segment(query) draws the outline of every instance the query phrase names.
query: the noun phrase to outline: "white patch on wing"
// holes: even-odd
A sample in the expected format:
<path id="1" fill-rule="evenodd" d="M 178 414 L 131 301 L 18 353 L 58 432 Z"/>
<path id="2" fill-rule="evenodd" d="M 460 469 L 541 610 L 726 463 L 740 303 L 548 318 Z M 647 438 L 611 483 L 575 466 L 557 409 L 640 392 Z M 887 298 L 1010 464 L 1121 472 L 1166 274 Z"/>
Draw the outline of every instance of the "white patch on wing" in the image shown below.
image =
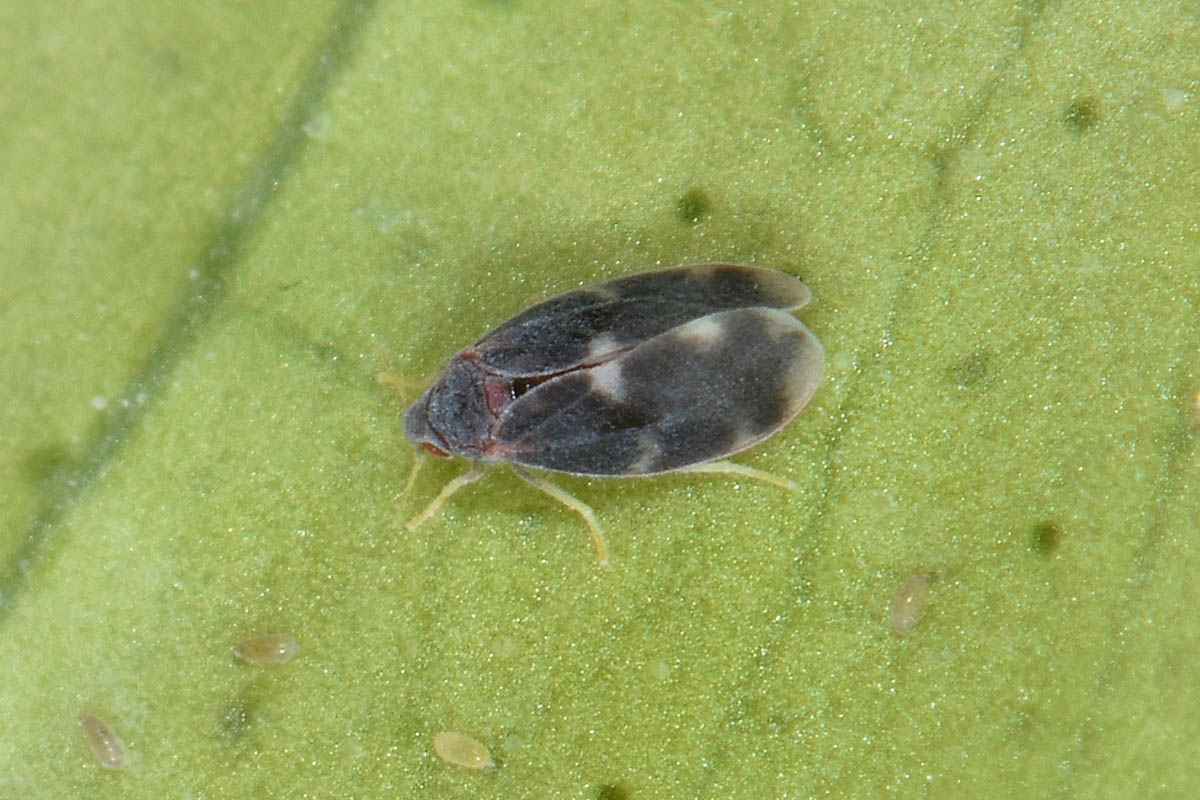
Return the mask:
<path id="1" fill-rule="evenodd" d="M 637 444 L 638 458 L 629 466 L 629 472 L 633 474 L 643 474 L 658 471 L 658 466 L 660 454 L 660 447 L 656 438 L 650 434 L 646 433 L 639 437 Z"/>
<path id="2" fill-rule="evenodd" d="M 684 342 L 703 348 L 710 347 L 719 341 L 725 334 L 725 327 L 722 320 L 716 315 L 711 315 L 693 320 L 675 329 L 674 335 Z"/>
<path id="3" fill-rule="evenodd" d="M 597 363 L 606 360 L 609 355 L 622 349 L 616 337 L 611 334 L 606 332 L 594 338 L 589 344 L 589 349 L 585 360 L 589 363 Z"/>
<path id="4" fill-rule="evenodd" d="M 619 360 L 607 361 L 587 371 L 591 381 L 591 388 L 606 398 L 617 403 L 623 402 L 625 395 L 625 384 Z"/>

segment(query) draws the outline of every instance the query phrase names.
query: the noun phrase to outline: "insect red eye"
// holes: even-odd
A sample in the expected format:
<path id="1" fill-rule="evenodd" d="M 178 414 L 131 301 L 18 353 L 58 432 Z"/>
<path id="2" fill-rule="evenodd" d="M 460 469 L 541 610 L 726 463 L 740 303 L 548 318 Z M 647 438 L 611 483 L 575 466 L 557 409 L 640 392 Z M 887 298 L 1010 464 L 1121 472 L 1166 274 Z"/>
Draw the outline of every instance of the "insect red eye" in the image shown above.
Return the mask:
<path id="1" fill-rule="evenodd" d="M 422 442 L 421 447 L 427 452 L 439 458 L 449 458 L 449 453 L 428 442 Z"/>

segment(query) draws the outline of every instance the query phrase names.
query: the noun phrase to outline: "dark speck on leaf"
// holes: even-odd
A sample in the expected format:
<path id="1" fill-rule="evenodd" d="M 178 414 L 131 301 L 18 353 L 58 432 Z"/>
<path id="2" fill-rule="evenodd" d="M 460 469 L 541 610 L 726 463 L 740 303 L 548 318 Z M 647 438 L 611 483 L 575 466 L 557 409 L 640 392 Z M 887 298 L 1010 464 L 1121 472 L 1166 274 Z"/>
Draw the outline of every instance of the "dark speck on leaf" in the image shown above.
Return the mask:
<path id="1" fill-rule="evenodd" d="M 698 224 L 702 219 L 711 213 L 712 203 L 707 193 L 699 187 L 693 187 L 685 192 L 677 202 L 677 213 L 681 221 L 693 225 Z"/>
<path id="2" fill-rule="evenodd" d="M 253 722 L 258 704 L 258 700 L 253 691 L 243 690 L 237 696 L 233 698 L 218 712 L 217 721 L 217 727 L 231 739 L 238 739 Z"/>
<path id="3" fill-rule="evenodd" d="M 616 785 L 602 785 L 596 795 L 596 800 L 630 800 L 630 793 L 625 789 Z"/>
<path id="4" fill-rule="evenodd" d="M 1043 557 L 1047 557 L 1053 554 L 1059 547 L 1063 536 L 1063 531 L 1059 525 L 1050 521 L 1044 521 L 1034 526 L 1029 537 L 1029 547 L 1036 554 Z"/>
<path id="5" fill-rule="evenodd" d="M 219 724 L 220 729 L 230 737 L 237 738 L 243 733 L 251 720 L 252 710 L 252 702 L 244 697 L 238 697 L 225 706 L 220 715 Z"/>
<path id="6" fill-rule="evenodd" d="M 1064 123 L 1070 131 L 1076 134 L 1081 134 L 1092 128 L 1099 121 L 1099 105 L 1093 98 L 1076 98 L 1066 109 L 1063 116 Z"/>
<path id="7" fill-rule="evenodd" d="M 987 383 L 991 358 L 990 354 L 984 350 L 977 350 L 959 361 L 951 367 L 951 378 L 961 389 L 973 389 L 982 387 Z"/>

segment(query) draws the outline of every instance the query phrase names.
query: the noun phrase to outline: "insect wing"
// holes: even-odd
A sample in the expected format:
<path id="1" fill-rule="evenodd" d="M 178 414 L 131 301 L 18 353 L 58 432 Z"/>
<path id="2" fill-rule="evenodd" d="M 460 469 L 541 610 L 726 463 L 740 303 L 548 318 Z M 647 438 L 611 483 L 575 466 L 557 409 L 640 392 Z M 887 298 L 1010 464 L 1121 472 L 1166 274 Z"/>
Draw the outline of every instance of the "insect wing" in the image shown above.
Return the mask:
<path id="1" fill-rule="evenodd" d="M 816 338 L 798 319 L 783 311 L 766 308 L 746 308 L 707 315 L 673 328 L 603 363 L 550 379 L 514 401 L 498 419 L 491 457 L 560 472 L 589 475 L 644 475 L 666 472 L 728 456 L 756 444 L 787 423 L 804 407 L 820 383 L 824 366 L 824 351 Z"/>
<path id="2" fill-rule="evenodd" d="M 705 264 L 680 267 L 632 275 L 564 294 L 527 309 L 482 338 L 471 350 L 474 358 L 491 374 L 508 377 L 545 376 L 601 362 L 688 322 L 720 311 L 755 307 L 797 309 L 810 301 L 809 289 L 796 278 L 771 269 L 731 264 Z"/>

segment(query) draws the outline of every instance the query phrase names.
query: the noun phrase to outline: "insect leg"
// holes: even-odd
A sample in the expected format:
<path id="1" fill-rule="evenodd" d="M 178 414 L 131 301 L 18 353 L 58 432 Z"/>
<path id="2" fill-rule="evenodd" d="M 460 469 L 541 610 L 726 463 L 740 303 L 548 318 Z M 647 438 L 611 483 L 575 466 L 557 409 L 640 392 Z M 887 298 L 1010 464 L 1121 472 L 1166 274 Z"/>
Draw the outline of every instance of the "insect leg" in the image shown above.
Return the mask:
<path id="1" fill-rule="evenodd" d="M 770 473 L 741 464 L 725 460 L 721 460 L 688 466 L 676 471 L 682 472 L 737 475 L 756 480 L 793 491 L 798 491 L 798 486 L 793 482 Z"/>
<path id="2" fill-rule="evenodd" d="M 397 511 L 404 506 L 414 486 L 419 469 L 424 462 L 424 458 L 419 455 L 415 459 L 408 478 L 397 503 Z"/>
<path id="3" fill-rule="evenodd" d="M 532 486 L 538 489 L 580 514 L 589 528 L 600 566 L 608 566 L 608 558 L 607 547 L 602 530 L 595 517 L 592 509 L 581 501 L 549 482 L 525 470 L 514 464 L 513 469 L 519 476 Z"/>
<path id="4" fill-rule="evenodd" d="M 439 494 L 422 513 L 415 517 L 406 524 L 407 531 L 414 531 L 437 512 L 443 503 L 459 489 L 476 481 L 483 475 L 484 467 L 483 462 L 475 462 L 470 471 L 459 476 L 448 482 Z"/>

